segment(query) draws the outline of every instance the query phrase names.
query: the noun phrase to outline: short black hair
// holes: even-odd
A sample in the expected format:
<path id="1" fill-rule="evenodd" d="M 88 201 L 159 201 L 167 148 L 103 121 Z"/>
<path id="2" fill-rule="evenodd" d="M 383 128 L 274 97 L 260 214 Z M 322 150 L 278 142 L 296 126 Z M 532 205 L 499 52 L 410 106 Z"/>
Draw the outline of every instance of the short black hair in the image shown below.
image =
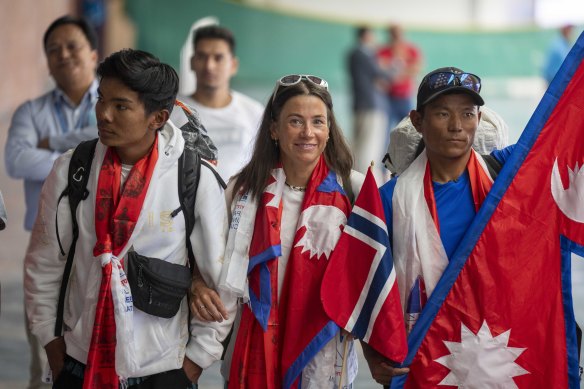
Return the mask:
<path id="1" fill-rule="evenodd" d="M 82 17 L 75 17 L 68 15 L 66 15 L 59 18 L 52 22 L 45 32 L 43 38 L 43 46 L 46 52 L 48 40 L 51 33 L 56 29 L 61 26 L 71 24 L 76 26 L 80 28 L 88 41 L 92 50 L 97 50 L 98 40 L 97 35 L 94 29 L 88 21 Z"/>
<path id="2" fill-rule="evenodd" d="M 367 26 L 361 26 L 356 29 L 356 35 L 359 40 L 361 40 L 364 36 L 367 33 L 371 31 L 371 28 Z"/>
<path id="3" fill-rule="evenodd" d="M 236 45 L 234 36 L 232 32 L 227 28 L 216 25 L 211 25 L 209 26 L 205 26 L 197 29 L 194 36 L 193 41 L 193 48 L 195 48 L 198 42 L 203 39 L 220 39 L 225 41 L 228 45 L 230 49 L 232 55 L 235 55 L 235 51 Z"/>
<path id="4" fill-rule="evenodd" d="M 97 74 L 100 79 L 107 78 L 114 78 L 122 82 L 125 86 L 138 93 L 139 99 L 144 105 L 147 114 L 160 110 L 166 109 L 170 113 L 172 111 L 178 90 L 179 79 L 177 73 L 170 65 L 162 63 L 157 57 L 145 51 L 130 49 L 124 49 L 108 56 L 104 61 L 100 63 L 97 69 Z"/>

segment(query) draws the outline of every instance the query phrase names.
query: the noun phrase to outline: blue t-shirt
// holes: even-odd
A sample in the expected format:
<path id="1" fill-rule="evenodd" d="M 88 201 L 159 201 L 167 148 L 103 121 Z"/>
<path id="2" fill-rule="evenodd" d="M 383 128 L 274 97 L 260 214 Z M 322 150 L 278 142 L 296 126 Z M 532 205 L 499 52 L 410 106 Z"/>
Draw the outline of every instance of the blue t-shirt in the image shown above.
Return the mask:
<path id="1" fill-rule="evenodd" d="M 463 174 L 456 180 L 445 183 L 432 182 L 440 227 L 440 236 L 448 258 L 453 254 L 471 223 L 476 213 L 473 200 L 468 171 L 466 169 Z M 391 241 L 393 235 L 392 222 L 392 200 L 393 194 L 398 177 L 391 180 L 380 188 L 381 199 L 383 204 L 390 239 Z M 514 144 L 501 150 L 495 150 L 490 154 L 502 164 L 508 159 L 514 147 Z"/>

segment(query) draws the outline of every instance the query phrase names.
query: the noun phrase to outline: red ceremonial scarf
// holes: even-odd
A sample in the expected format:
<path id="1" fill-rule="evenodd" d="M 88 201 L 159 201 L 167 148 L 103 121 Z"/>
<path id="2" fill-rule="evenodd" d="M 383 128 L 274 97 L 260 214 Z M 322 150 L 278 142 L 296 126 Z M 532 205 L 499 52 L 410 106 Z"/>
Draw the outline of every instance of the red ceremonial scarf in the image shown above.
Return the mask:
<path id="1" fill-rule="evenodd" d="M 133 166 L 121 191 L 121 171 L 122 165 L 119 157 L 114 148 L 108 146 L 99 175 L 96 195 L 95 216 L 95 226 L 97 241 L 92 254 L 99 258 L 102 254 L 109 253 L 117 257 L 128 241 L 137 222 L 158 157 L 157 136 L 150 151 Z M 102 276 L 96 309 L 94 325 L 84 378 L 83 388 L 105 388 L 118 389 L 119 379 L 115 369 L 116 327 L 111 281 L 112 271 L 112 262 L 102 263 Z"/>
<path id="2" fill-rule="evenodd" d="M 278 299 L 278 258 L 281 254 L 280 243 L 280 225 L 282 213 L 282 193 L 284 182 L 277 182 L 285 178 L 282 174 L 272 173 L 271 179 L 262 195 L 257 209 L 253 234 L 249 251 L 250 265 L 248 276 L 251 305 L 244 305 L 231 365 L 228 388 L 268 388 L 297 387 L 299 377 L 303 367 L 338 331 L 338 327 L 329 325 L 330 320 L 325 313 L 319 297 L 321 281 L 331 253 L 321 247 L 315 252 L 311 249 L 313 231 L 308 231 L 312 213 L 308 208 L 323 206 L 333 210 L 329 218 L 320 218 L 334 224 L 336 216 L 344 214 L 345 223 L 351 208 L 350 202 L 337 181 L 335 173 L 330 172 L 322 155 L 307 185 L 301 208 L 301 213 L 286 269 L 282 291 L 282 296 Z M 342 224 L 331 226 L 333 231 L 338 228 L 337 241 Z M 261 300 L 269 295 L 268 308 Z M 323 241 L 314 236 L 314 242 Z"/>

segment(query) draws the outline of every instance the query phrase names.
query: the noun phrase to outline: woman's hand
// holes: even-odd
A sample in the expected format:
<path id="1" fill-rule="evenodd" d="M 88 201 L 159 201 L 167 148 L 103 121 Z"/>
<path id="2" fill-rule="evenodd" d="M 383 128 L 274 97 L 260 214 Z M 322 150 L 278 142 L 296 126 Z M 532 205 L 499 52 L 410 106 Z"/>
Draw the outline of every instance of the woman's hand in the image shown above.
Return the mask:
<path id="1" fill-rule="evenodd" d="M 66 347 L 63 336 L 56 338 L 50 342 L 45 346 L 47 357 L 51 371 L 53 383 L 54 381 L 55 383 L 63 368 L 66 351 Z"/>
<path id="2" fill-rule="evenodd" d="M 217 292 L 214 290 L 208 287 L 204 280 L 199 276 L 195 276 L 192 281 L 190 293 L 191 293 L 190 305 L 191 311 L 198 320 L 210 322 L 211 321 L 221 322 L 225 319 L 228 319 L 228 314 Z"/>
<path id="3" fill-rule="evenodd" d="M 410 369 L 408 368 L 401 368 L 395 367 L 396 363 L 385 358 L 370 346 L 362 341 L 361 343 L 364 356 L 367 362 L 373 379 L 378 383 L 384 385 L 390 385 L 393 377 L 409 373 Z"/>
<path id="4" fill-rule="evenodd" d="M 341 333 L 343 337 L 344 340 L 346 336 L 346 340 L 349 341 L 354 340 L 354 336 L 349 332 L 342 328 L 341 329 Z"/>
<path id="5" fill-rule="evenodd" d="M 203 369 L 189 359 L 185 356 L 183 362 L 183 369 L 188 379 L 193 383 L 197 383 L 199 378 L 202 373 Z"/>

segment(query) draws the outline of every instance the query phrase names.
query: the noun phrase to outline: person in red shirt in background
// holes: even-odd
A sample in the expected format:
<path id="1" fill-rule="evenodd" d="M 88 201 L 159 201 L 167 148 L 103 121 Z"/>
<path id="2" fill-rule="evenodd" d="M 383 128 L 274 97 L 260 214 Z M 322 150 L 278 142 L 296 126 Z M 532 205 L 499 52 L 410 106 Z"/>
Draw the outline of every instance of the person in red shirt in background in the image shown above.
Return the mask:
<path id="1" fill-rule="evenodd" d="M 422 56 L 420 50 L 413 44 L 405 40 L 403 29 L 398 25 L 392 25 L 388 28 L 389 44 L 378 49 L 378 58 L 382 64 L 397 61 L 403 62 L 402 70 L 388 86 L 387 90 L 388 106 L 388 121 L 390 130 L 398 124 L 404 117 L 408 116 L 413 107 L 413 97 L 417 82 L 416 78 L 421 68 Z M 389 140 L 389 130 L 388 135 L 387 140 Z"/>

